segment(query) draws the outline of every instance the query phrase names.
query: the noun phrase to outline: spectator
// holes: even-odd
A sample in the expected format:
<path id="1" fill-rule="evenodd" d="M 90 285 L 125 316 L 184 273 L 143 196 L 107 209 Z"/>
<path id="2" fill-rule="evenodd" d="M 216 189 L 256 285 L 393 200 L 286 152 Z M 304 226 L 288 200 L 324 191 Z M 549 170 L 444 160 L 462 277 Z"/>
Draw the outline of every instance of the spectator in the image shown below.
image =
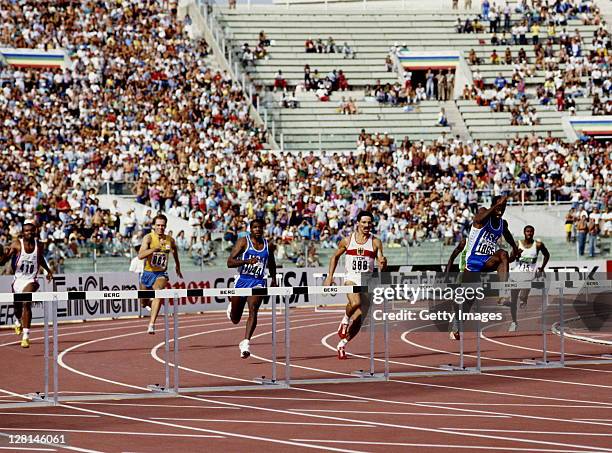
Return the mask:
<path id="1" fill-rule="evenodd" d="M 282 74 L 282 70 L 279 69 L 275 77 L 274 82 L 273 91 L 276 91 L 276 89 L 281 89 L 283 90 L 287 88 L 287 83 L 283 75 Z"/>

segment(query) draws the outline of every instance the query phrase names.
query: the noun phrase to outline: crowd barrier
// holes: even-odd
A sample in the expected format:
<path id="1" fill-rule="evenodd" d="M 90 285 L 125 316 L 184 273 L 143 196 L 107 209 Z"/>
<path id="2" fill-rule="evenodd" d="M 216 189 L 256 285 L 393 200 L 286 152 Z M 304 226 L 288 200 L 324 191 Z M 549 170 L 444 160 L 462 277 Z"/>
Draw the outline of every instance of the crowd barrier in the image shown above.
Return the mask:
<path id="1" fill-rule="evenodd" d="M 541 300 L 540 317 L 542 346 L 540 359 L 524 360 L 523 363 L 502 366 L 484 365 L 481 344 L 483 330 L 480 320 L 476 320 L 475 337 L 475 352 L 468 357 L 475 360 L 472 366 L 466 365 L 465 341 L 466 331 L 459 327 L 459 351 L 456 355 L 457 364 L 447 363 L 434 367 L 428 366 L 426 371 L 391 370 L 393 362 L 390 358 L 390 322 L 387 316 L 394 302 L 385 298 L 380 306 L 384 315 L 382 321 L 374 318 L 374 309 L 367 310 L 368 324 L 362 335 L 369 334 L 369 355 L 365 358 L 369 368 L 353 371 L 352 376 L 316 377 L 305 379 L 292 379 L 292 367 L 299 366 L 292 362 L 291 341 L 292 311 L 289 304 L 290 296 L 301 295 L 332 296 L 372 293 L 372 286 L 310 286 L 227 289 L 175 289 L 119 291 L 80 291 L 0 294 L 0 305 L 27 301 L 44 302 L 44 381 L 41 389 L 27 395 L 30 401 L 25 403 L 1 403 L 0 408 L 26 404 L 57 404 L 62 401 L 84 401 L 126 398 L 171 396 L 181 393 L 222 390 L 281 389 L 293 385 L 331 383 L 384 381 L 395 377 L 474 374 L 494 370 L 561 367 L 570 364 L 610 363 L 612 357 L 608 355 L 566 361 L 565 342 L 565 294 L 579 291 L 611 291 L 612 282 L 608 277 L 598 280 L 587 274 L 568 274 L 538 281 L 479 282 L 489 297 L 507 295 L 510 290 L 528 289 L 537 291 Z M 58 344 L 59 326 L 56 309 L 60 300 L 129 299 L 146 299 L 163 298 L 164 340 L 164 383 L 148 383 L 142 393 L 120 394 L 98 394 L 61 396 L 58 368 Z M 270 304 L 271 320 L 271 339 L 270 376 L 254 379 L 248 385 L 181 387 L 179 372 L 181 357 L 179 353 L 180 311 L 179 299 L 189 297 L 210 297 L 255 296 L 277 296 L 282 298 L 280 305 L 275 302 Z M 550 294 L 559 298 L 556 325 L 559 341 L 558 360 L 551 360 L 547 338 L 550 333 L 544 320 Z M 277 345 L 277 305 L 284 307 L 284 377 L 279 380 Z M 456 288 L 461 284 L 432 281 L 432 274 L 428 272 L 403 272 L 402 276 L 411 275 L 415 280 L 410 287 L 427 286 L 431 288 Z M 382 329 L 382 357 L 374 357 L 377 326 Z M 344 299 L 336 298 L 337 304 L 345 304 Z M 172 339 L 170 333 L 170 317 L 173 325 Z M 476 313 L 482 307 L 476 306 Z"/>

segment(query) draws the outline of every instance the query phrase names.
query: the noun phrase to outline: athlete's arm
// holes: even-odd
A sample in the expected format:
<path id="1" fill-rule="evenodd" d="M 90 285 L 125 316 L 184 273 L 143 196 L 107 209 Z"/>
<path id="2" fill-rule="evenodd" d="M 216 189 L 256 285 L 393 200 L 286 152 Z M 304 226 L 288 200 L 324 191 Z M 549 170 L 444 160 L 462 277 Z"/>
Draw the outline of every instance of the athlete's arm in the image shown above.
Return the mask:
<path id="1" fill-rule="evenodd" d="M 515 241 L 511 232 L 509 231 L 507 221 L 503 219 L 502 218 L 503 224 L 503 236 L 507 243 L 511 246 L 513 251 L 512 254 L 514 257 L 514 259 L 519 259 L 517 258 L 521 256 L 522 250 L 518 248 L 518 247 Z"/>
<path id="2" fill-rule="evenodd" d="M 275 245 L 269 243 L 268 246 L 269 253 L 268 260 L 268 267 L 271 280 L 270 286 L 277 286 L 276 277 L 276 273 L 275 250 Z"/>
<path id="3" fill-rule="evenodd" d="M 38 261 L 39 265 L 46 273 L 46 277 L 47 281 L 51 282 L 53 279 L 53 273 L 51 269 L 49 267 L 44 257 L 44 246 L 42 246 L 39 242 L 38 245 Z"/>
<path id="4" fill-rule="evenodd" d="M 342 255 L 346 252 L 348 245 L 345 237 L 338 243 L 338 247 L 336 251 L 332 256 L 330 260 L 327 276 L 322 286 L 331 286 L 333 280 L 333 276 L 337 266 L 339 260 Z"/>
<path id="5" fill-rule="evenodd" d="M 449 258 L 448 262 L 446 266 L 445 271 L 446 276 L 449 276 L 448 275 L 456 257 L 460 255 L 462 252 L 464 248 L 466 243 L 466 239 L 462 238 L 455 249 L 454 249 Z"/>
<path id="6" fill-rule="evenodd" d="M 238 239 L 231 252 L 227 260 L 227 264 L 228 268 L 234 268 L 242 266 L 246 264 L 256 264 L 258 261 L 256 257 L 253 257 L 247 260 L 238 259 L 238 256 L 243 253 L 246 248 L 247 244 L 246 238 L 243 237 Z"/>
<path id="7" fill-rule="evenodd" d="M 139 259 L 143 260 L 150 256 L 154 253 L 161 250 L 160 247 L 158 247 L 154 249 L 149 248 L 150 246 L 151 241 L 151 237 L 150 235 L 146 235 L 140 248 L 138 255 Z"/>
<path id="8" fill-rule="evenodd" d="M 507 199 L 507 196 L 503 196 L 498 200 L 496 204 L 492 205 L 489 209 L 484 208 L 480 208 L 474 217 L 473 223 L 476 228 L 482 228 L 482 227 L 493 213 L 497 209 L 506 203 Z"/>
<path id="9" fill-rule="evenodd" d="M 547 264 L 548 264 L 550 257 L 550 253 L 546 247 L 543 243 L 538 241 L 536 244 L 537 249 L 542 253 L 544 258 L 542 264 L 538 270 L 538 272 L 539 272 L 543 273 Z"/>
<path id="10" fill-rule="evenodd" d="M 0 259 L 0 266 L 4 266 L 12 257 L 18 255 L 20 251 L 21 247 L 19 241 L 13 241 L 9 247 L 9 250 Z"/>
<path id="11" fill-rule="evenodd" d="M 183 275 L 182 275 L 180 266 L 178 250 L 175 239 L 171 237 L 171 243 L 172 251 L 175 263 L 175 267 L 177 276 L 181 279 L 183 279 Z"/>
<path id="12" fill-rule="evenodd" d="M 376 250 L 376 252 L 378 260 L 379 272 L 383 272 L 386 270 L 387 266 L 387 259 L 384 255 L 383 250 L 383 246 L 382 242 L 379 238 L 375 238 L 373 241 L 373 245 Z"/>

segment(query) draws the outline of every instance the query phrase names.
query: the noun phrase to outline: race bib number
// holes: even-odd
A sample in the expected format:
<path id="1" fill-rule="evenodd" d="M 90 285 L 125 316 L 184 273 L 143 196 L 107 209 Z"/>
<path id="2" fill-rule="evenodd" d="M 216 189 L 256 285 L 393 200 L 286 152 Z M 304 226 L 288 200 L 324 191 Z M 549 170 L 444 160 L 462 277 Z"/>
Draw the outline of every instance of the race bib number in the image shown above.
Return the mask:
<path id="1" fill-rule="evenodd" d="M 263 274 L 263 263 L 260 261 L 256 262 L 258 263 L 252 264 L 248 264 L 244 265 L 242 270 L 242 274 L 249 275 L 259 276 Z"/>
<path id="2" fill-rule="evenodd" d="M 19 270 L 21 273 L 29 275 L 34 273 L 35 271 L 34 267 L 34 262 L 30 261 L 23 261 L 20 266 Z"/>
<path id="3" fill-rule="evenodd" d="M 168 255 L 164 253 L 155 252 L 152 256 L 150 261 L 151 265 L 152 266 L 165 269 L 167 267 Z"/>
<path id="4" fill-rule="evenodd" d="M 352 269 L 353 271 L 362 272 L 367 272 L 369 271 L 368 266 L 368 260 L 362 259 L 354 259 L 352 262 Z"/>

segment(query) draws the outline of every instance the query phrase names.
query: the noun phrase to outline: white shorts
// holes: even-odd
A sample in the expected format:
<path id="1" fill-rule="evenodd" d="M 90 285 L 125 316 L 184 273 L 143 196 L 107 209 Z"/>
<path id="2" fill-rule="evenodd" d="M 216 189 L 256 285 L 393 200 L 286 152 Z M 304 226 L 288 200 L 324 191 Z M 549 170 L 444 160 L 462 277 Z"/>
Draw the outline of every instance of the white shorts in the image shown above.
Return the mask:
<path id="1" fill-rule="evenodd" d="M 37 279 L 14 279 L 13 283 L 12 284 L 12 291 L 15 293 L 19 293 L 24 292 L 25 287 L 29 284 L 38 282 L 37 281 Z"/>
<path id="2" fill-rule="evenodd" d="M 357 286 L 361 285 L 361 274 L 356 273 L 354 274 L 345 274 L 344 279 L 344 284 L 346 285 L 350 284 L 357 285 Z"/>

